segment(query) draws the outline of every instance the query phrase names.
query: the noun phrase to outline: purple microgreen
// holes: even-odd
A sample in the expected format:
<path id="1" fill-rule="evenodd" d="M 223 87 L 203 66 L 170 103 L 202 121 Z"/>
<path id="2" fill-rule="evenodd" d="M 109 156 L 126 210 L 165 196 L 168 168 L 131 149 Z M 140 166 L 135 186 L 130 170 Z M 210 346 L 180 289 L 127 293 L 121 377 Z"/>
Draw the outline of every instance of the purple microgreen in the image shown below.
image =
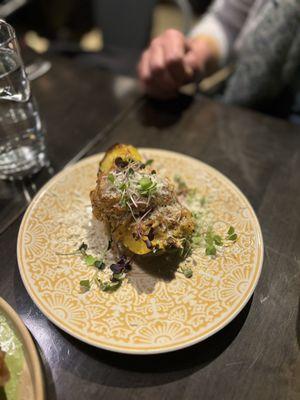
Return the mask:
<path id="1" fill-rule="evenodd" d="M 117 263 L 115 264 L 111 264 L 110 267 L 111 271 L 116 274 L 122 273 L 125 267 L 124 264 Z"/>
<path id="2" fill-rule="evenodd" d="M 151 241 L 154 240 L 154 229 L 151 227 L 147 236 L 149 237 L 147 238 Z"/>

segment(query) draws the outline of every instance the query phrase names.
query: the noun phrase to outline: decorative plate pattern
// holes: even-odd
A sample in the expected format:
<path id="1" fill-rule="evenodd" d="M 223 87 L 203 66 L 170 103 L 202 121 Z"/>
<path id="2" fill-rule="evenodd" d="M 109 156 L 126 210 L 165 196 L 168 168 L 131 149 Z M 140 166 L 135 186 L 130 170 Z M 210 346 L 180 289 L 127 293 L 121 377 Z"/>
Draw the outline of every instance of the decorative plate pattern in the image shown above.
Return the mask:
<path id="1" fill-rule="evenodd" d="M 87 343 L 105 349 L 126 353 L 146 354 L 166 352 L 186 347 L 203 340 L 221 329 L 237 315 L 247 302 L 254 290 L 260 274 L 263 260 L 263 245 L 260 227 L 254 212 L 244 195 L 225 176 L 202 162 L 181 154 L 155 149 L 141 149 L 142 155 L 155 160 L 170 177 L 179 172 L 189 186 L 197 186 L 200 192 L 209 197 L 209 212 L 216 228 L 222 232 L 232 224 L 239 235 L 235 245 L 225 249 L 215 258 L 205 256 L 201 251 L 195 253 L 193 260 L 193 276 L 190 280 L 177 272 L 167 279 L 144 270 L 134 270 L 129 275 L 129 281 L 114 293 L 105 293 L 95 289 L 83 294 L 79 292 L 79 280 L 89 278 L 90 271 L 75 257 L 66 257 L 56 254 L 70 249 L 70 240 L 78 244 L 89 239 L 90 224 L 89 219 L 89 192 L 95 186 L 96 175 L 101 154 L 86 159 L 56 175 L 36 196 L 23 218 L 18 237 L 18 260 L 20 272 L 27 291 L 41 311 L 54 323 L 66 332 Z"/>

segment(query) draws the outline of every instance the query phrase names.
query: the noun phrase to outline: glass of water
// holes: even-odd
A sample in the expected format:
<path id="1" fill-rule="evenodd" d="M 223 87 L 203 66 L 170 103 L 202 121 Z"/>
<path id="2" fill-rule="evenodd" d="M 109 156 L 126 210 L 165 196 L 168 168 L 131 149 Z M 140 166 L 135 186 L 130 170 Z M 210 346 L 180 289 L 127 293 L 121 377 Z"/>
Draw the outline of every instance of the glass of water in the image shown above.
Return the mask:
<path id="1" fill-rule="evenodd" d="M 14 29 L 4 21 L 0 20 L 0 179 L 21 179 L 26 176 L 31 175 L 39 171 L 46 163 L 44 136 L 44 129 L 40 117 L 36 102 L 31 95 L 30 86 L 21 57 Z"/>

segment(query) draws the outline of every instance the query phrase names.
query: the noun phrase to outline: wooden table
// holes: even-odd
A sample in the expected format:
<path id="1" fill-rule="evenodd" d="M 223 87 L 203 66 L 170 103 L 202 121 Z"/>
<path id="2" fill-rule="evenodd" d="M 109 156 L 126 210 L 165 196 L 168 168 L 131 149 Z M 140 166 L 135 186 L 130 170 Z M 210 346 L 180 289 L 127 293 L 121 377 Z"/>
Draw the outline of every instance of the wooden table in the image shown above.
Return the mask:
<path id="1" fill-rule="evenodd" d="M 193 100 L 184 96 L 174 103 L 160 104 L 132 95 L 124 96 L 125 104 L 118 100 L 112 88 L 118 78 L 102 72 L 85 74 L 61 63 L 53 66 L 52 74 L 36 83 L 36 94 L 48 126 L 49 153 L 56 172 L 78 153 L 78 157 L 102 151 L 115 142 L 127 142 L 138 146 L 165 148 L 191 155 L 215 167 L 230 178 L 245 194 L 253 205 L 261 224 L 265 245 L 265 260 L 262 274 L 254 296 L 237 318 L 219 333 L 199 344 L 187 349 L 163 355 L 149 356 L 133 356 L 117 354 L 93 348 L 65 334 L 44 317 L 31 301 L 21 281 L 16 260 L 16 241 L 21 217 L 11 223 L 1 236 L 0 247 L 1 260 L 0 293 L 19 313 L 35 339 L 43 361 L 48 399 L 52 400 L 111 399 L 142 399 L 269 400 L 295 400 L 300 398 L 300 302 L 300 128 L 250 111 L 226 106 L 204 98 Z M 98 132 L 97 141 L 93 139 Z"/>

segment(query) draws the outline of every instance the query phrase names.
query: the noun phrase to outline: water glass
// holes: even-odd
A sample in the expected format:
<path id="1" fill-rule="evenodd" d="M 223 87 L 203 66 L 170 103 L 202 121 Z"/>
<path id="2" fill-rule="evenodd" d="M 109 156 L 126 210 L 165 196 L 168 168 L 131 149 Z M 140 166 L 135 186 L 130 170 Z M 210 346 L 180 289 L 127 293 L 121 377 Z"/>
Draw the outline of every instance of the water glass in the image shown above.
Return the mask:
<path id="1" fill-rule="evenodd" d="M 4 21 L 0 20 L 0 179 L 21 179 L 26 176 L 38 172 L 46 163 L 44 136 L 44 128 L 41 121 L 37 105 L 35 100 L 31 94 L 29 81 L 26 75 L 14 29 Z"/>

